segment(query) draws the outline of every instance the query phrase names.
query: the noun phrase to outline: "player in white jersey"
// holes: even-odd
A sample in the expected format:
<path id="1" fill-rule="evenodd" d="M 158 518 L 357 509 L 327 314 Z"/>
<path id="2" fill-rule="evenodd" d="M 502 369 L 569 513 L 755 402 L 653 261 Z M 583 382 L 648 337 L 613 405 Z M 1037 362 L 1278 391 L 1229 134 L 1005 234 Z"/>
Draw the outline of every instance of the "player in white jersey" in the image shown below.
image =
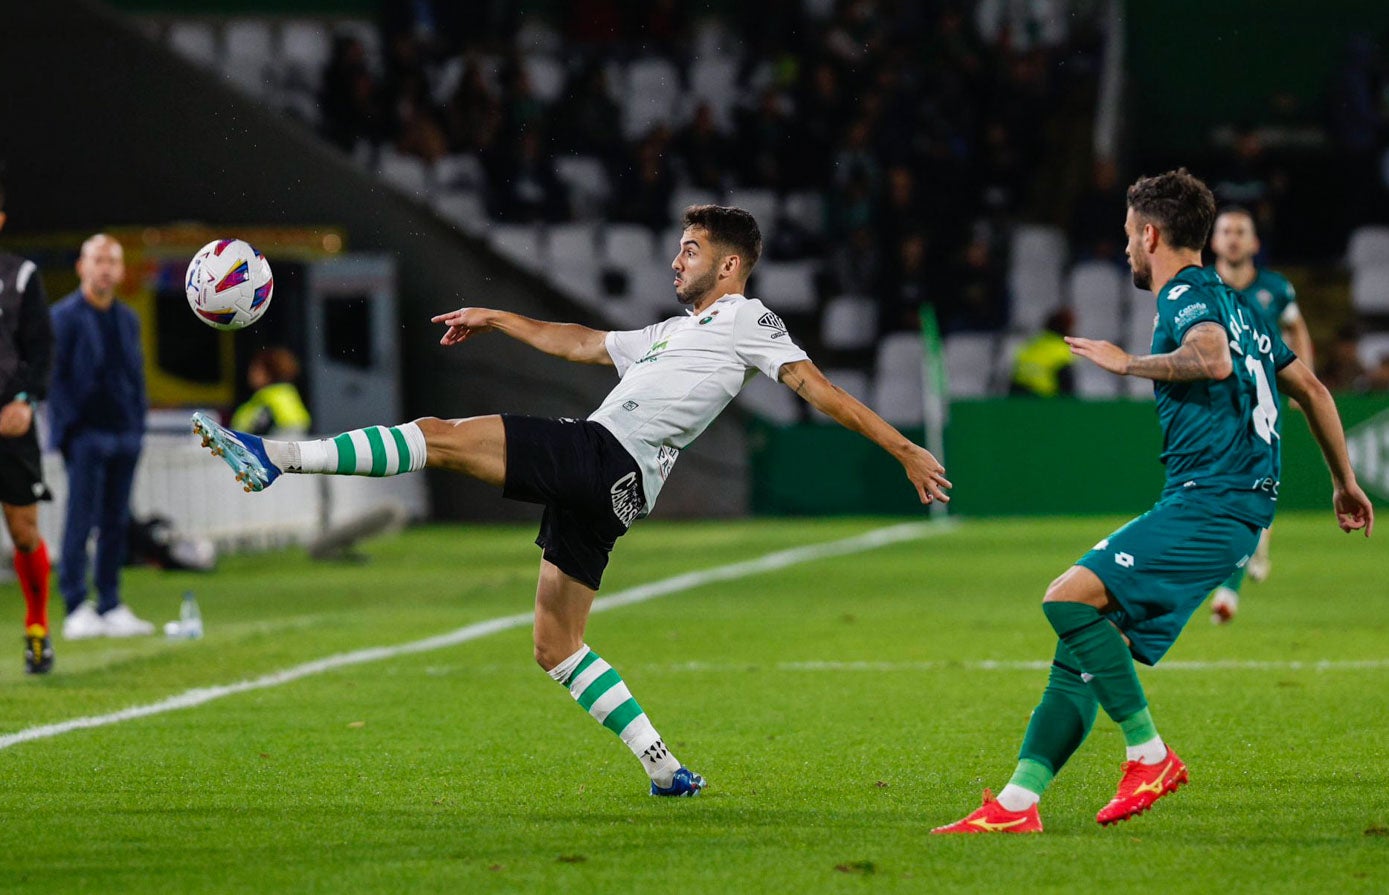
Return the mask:
<path id="1" fill-rule="evenodd" d="M 743 291 L 763 245 L 756 221 L 745 210 L 706 205 L 687 208 L 679 250 L 672 263 L 674 292 L 687 313 L 638 331 L 604 332 L 577 325 L 540 322 L 501 310 L 463 308 L 432 319 L 448 327 L 440 343 L 452 347 L 484 332 L 501 332 L 543 352 L 575 362 L 615 366 L 621 381 L 587 420 L 553 420 L 507 415 L 451 420 L 426 418 L 394 427 L 372 427 L 320 441 L 276 442 L 226 429 L 196 413 L 193 428 L 231 466 L 248 491 L 260 491 L 285 472 L 388 476 L 430 467 L 454 470 L 501 488 L 505 497 L 545 505 L 538 544 L 543 550 L 534 621 L 535 660 L 598 721 L 618 735 L 640 760 L 651 779 L 651 795 L 695 795 L 705 781 L 674 758 L 616 671 L 583 643 L 586 622 L 612 547 L 634 520 L 648 514 L 677 457 L 759 372 L 778 380 L 834 420 L 874 441 L 898 460 L 922 502 L 947 501 L 950 485 L 938 460 L 826 378 L 793 341 L 779 317 Z"/>

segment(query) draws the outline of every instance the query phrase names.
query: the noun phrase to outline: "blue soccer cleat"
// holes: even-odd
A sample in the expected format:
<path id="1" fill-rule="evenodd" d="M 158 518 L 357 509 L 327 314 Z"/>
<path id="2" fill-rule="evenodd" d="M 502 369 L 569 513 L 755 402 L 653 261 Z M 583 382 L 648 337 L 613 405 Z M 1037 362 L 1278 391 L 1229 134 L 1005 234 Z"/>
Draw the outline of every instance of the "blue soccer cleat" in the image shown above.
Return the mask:
<path id="1" fill-rule="evenodd" d="M 660 787 L 653 781 L 651 785 L 650 795 L 657 796 L 692 797 L 698 794 L 705 786 L 705 779 L 701 776 L 687 768 L 682 766 L 675 772 L 670 787 Z"/>
<path id="2" fill-rule="evenodd" d="M 281 470 L 270 461 L 264 449 L 262 439 L 257 436 L 228 429 L 213 421 L 200 412 L 195 412 L 192 417 L 193 432 L 202 437 L 202 446 L 209 448 L 213 455 L 219 457 L 233 470 L 236 478 L 247 492 L 256 492 L 264 490 L 281 474 Z"/>

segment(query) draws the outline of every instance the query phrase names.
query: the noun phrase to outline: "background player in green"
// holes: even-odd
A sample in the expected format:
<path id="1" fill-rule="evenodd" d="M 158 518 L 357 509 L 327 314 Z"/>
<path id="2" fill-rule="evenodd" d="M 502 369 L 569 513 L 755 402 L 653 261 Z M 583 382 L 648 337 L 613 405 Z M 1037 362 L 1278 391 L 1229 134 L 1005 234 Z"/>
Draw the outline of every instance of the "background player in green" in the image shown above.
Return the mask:
<path id="1" fill-rule="evenodd" d="M 1222 281 L 1239 295 L 1254 311 L 1269 330 L 1279 329 L 1289 347 L 1309 368 L 1313 367 L 1313 347 L 1306 323 L 1296 302 L 1295 289 L 1286 278 L 1273 271 L 1256 267 L 1254 260 L 1261 248 L 1252 214 L 1241 207 L 1231 206 L 1222 210 L 1216 220 L 1211 245 L 1215 258 L 1215 268 Z M 1216 588 L 1212 598 L 1212 621 L 1225 624 L 1234 617 L 1238 607 L 1239 592 L 1246 572 L 1256 582 L 1266 579 L 1270 569 L 1269 550 L 1270 529 L 1264 529 L 1255 553 L 1246 566 L 1237 568 L 1223 584 Z"/>
<path id="2" fill-rule="evenodd" d="M 1201 254 L 1215 218 L 1215 201 L 1206 185 L 1183 169 L 1137 180 L 1128 190 L 1127 251 L 1135 285 L 1157 295 L 1152 354 L 1138 358 L 1107 342 L 1069 337 L 1073 352 L 1112 372 L 1154 379 L 1167 482 L 1155 507 L 1103 540 L 1049 586 L 1042 607 L 1059 640 L 1046 689 L 1027 727 L 1015 773 L 996 801 L 987 791 L 981 808 L 936 833 L 1041 832 L 1038 802 L 1052 779 L 1087 736 L 1100 706 L 1122 728 L 1127 759 L 1115 797 L 1096 814 L 1099 824 L 1112 824 L 1140 813 L 1188 780 L 1187 766 L 1157 733 L 1134 662 L 1152 665 L 1161 659 L 1210 589 L 1253 552 L 1261 529 L 1272 520 L 1278 484 L 1278 386 L 1300 401 L 1332 473 L 1334 510 L 1342 530 L 1372 530 L 1373 509 L 1351 470 L 1336 405 L 1312 372 L 1211 271 L 1201 268 Z"/>

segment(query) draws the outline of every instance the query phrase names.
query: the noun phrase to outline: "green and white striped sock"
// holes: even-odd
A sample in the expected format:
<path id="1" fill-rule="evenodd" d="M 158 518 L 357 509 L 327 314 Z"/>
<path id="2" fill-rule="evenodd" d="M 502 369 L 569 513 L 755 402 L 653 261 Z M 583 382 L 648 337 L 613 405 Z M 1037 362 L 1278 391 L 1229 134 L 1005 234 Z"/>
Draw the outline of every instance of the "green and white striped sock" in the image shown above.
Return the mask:
<path id="1" fill-rule="evenodd" d="M 424 467 L 426 459 L 426 445 L 423 433 L 414 422 L 392 427 L 373 426 L 344 433 L 333 438 L 313 441 L 285 442 L 267 440 L 263 442 L 268 458 L 284 472 L 374 476 L 381 477 L 416 471 Z"/>
<path id="2" fill-rule="evenodd" d="M 668 749 L 640 706 L 633 697 L 618 672 L 585 645 L 548 672 L 551 677 L 565 686 L 574 698 L 591 716 L 617 735 L 641 761 L 648 775 L 657 786 L 668 787 L 680 765 Z"/>

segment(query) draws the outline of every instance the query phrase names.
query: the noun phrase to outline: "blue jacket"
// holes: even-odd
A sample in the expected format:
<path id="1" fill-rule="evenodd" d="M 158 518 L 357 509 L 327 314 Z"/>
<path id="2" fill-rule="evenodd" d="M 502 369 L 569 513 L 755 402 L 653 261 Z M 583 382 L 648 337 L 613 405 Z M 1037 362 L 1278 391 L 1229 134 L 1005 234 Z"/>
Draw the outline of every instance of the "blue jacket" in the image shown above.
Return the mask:
<path id="1" fill-rule="evenodd" d="M 52 306 L 51 316 L 54 335 L 54 358 L 48 401 L 51 442 L 60 450 L 65 450 L 72 435 L 86 427 L 127 434 L 143 435 L 148 404 L 138 315 L 117 300 L 107 312 L 101 312 L 88 303 L 79 289 Z M 103 330 L 103 313 L 112 314 L 121 351 L 118 356 L 109 357 Z M 99 411 L 97 421 L 91 419 L 94 408 Z"/>

